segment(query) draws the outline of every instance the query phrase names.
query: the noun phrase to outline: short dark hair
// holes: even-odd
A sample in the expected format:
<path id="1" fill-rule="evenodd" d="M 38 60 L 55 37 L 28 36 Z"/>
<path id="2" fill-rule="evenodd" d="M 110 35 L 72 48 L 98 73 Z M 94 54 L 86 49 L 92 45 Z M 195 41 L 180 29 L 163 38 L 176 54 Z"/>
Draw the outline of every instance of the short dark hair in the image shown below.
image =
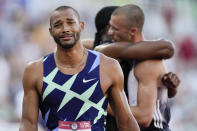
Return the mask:
<path id="1" fill-rule="evenodd" d="M 77 10 L 69 6 L 60 6 L 56 8 L 52 13 L 56 11 L 61 11 L 65 10 L 70 9 L 74 11 L 79 21 L 80 21 L 80 16 Z M 51 24 L 51 19 L 52 15 L 51 14 L 50 21 L 50 26 Z"/>
<path id="2" fill-rule="evenodd" d="M 96 31 L 95 36 L 94 47 L 100 44 L 101 40 L 101 36 L 105 33 L 106 33 L 106 27 L 108 26 L 111 16 L 112 12 L 117 8 L 120 6 L 107 6 L 103 8 L 97 12 L 95 19 L 95 24 L 97 32 Z"/>
<path id="3" fill-rule="evenodd" d="M 127 4 L 129 5 L 125 5 L 118 8 L 111 14 L 114 15 L 124 15 L 127 21 L 126 21 L 128 26 L 131 27 L 138 27 L 140 29 L 140 33 L 142 31 L 145 19 L 145 18 L 144 14 L 142 10 L 139 6 L 132 4 Z"/>
<path id="4" fill-rule="evenodd" d="M 96 15 L 95 20 L 95 24 L 97 31 L 98 32 L 99 32 L 106 27 L 109 23 L 110 18 L 112 13 L 115 9 L 119 7 L 120 6 L 109 6 L 102 8 Z"/>

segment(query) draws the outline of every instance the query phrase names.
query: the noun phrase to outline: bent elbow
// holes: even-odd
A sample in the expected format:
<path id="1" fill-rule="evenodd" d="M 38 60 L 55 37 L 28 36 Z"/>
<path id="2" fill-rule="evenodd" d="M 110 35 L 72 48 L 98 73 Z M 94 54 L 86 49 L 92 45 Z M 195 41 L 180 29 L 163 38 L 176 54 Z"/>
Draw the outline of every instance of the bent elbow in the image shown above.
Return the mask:
<path id="1" fill-rule="evenodd" d="M 143 123 L 139 123 L 139 125 L 145 128 L 148 128 L 150 126 L 151 122 L 152 121 L 144 121 Z"/>
<path id="2" fill-rule="evenodd" d="M 127 117 L 129 116 L 127 116 L 123 121 L 119 121 L 119 119 L 117 122 L 119 131 L 127 131 L 131 129 L 134 131 L 139 131 L 139 127 L 137 122 L 135 118 L 132 116 Z"/>
<path id="3" fill-rule="evenodd" d="M 145 128 L 149 127 L 151 123 L 153 118 L 149 116 L 145 117 L 143 117 L 141 121 L 138 121 L 138 124 L 143 127 Z"/>
<path id="4" fill-rule="evenodd" d="M 166 59 L 167 59 L 171 58 L 174 54 L 174 44 L 171 42 L 167 41 L 165 42 L 166 44 L 166 48 L 165 49 L 163 58 Z"/>
<path id="5" fill-rule="evenodd" d="M 169 46 L 168 49 L 168 51 L 167 58 L 171 58 L 174 54 L 174 47 L 173 46 Z"/>

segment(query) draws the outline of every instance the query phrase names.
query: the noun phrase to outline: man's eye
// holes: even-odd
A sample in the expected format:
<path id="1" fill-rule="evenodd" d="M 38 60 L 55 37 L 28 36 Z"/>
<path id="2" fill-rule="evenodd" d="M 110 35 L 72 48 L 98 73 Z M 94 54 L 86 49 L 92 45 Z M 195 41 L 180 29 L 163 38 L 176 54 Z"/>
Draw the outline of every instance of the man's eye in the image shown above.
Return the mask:
<path id="1" fill-rule="evenodd" d="M 62 25 L 60 24 L 55 24 L 54 27 L 60 27 Z"/>
<path id="2" fill-rule="evenodd" d="M 75 23 L 76 22 L 68 22 L 69 25 L 71 25 Z"/>
<path id="3" fill-rule="evenodd" d="M 118 29 L 114 27 L 113 28 L 112 26 L 113 30 L 117 31 Z"/>

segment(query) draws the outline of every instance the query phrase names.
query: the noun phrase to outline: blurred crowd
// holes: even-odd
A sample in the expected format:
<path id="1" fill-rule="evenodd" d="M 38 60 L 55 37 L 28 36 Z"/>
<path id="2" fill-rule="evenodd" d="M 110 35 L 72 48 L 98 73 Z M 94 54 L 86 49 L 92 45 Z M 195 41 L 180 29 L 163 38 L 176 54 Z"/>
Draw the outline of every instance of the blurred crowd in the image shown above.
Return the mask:
<path id="1" fill-rule="evenodd" d="M 55 49 L 55 44 L 48 31 L 49 25 L 49 18 L 51 11 L 60 5 L 68 5 L 73 7 L 79 11 L 82 20 L 85 21 L 85 30 L 82 34 L 82 38 L 94 38 L 95 29 L 94 18 L 98 10 L 105 6 L 112 5 L 122 5 L 132 3 L 138 4 L 143 9 L 146 18 L 144 28 L 144 36 L 148 39 L 155 39 L 164 38 L 173 41 L 176 51 L 174 57 L 171 59 L 166 61 L 166 64 L 169 70 L 175 72 L 180 77 L 181 82 L 177 96 L 170 100 L 172 104 L 172 109 L 171 116 L 172 114 L 171 126 L 173 131 L 193 131 L 197 130 L 197 112 L 196 114 L 197 104 L 196 100 L 197 98 L 197 38 L 197 0 L 173 0 L 175 1 L 167 0 L 164 1 L 160 0 L 111 0 L 98 0 L 100 1 L 85 0 L 81 1 L 77 0 L 63 0 L 59 1 L 49 0 L 0 0 L 0 81 L 0 130 L 8 129 L 12 131 L 18 130 L 18 125 L 20 120 L 22 109 L 22 99 L 23 95 L 22 80 L 23 71 L 28 62 L 38 59 Z"/>

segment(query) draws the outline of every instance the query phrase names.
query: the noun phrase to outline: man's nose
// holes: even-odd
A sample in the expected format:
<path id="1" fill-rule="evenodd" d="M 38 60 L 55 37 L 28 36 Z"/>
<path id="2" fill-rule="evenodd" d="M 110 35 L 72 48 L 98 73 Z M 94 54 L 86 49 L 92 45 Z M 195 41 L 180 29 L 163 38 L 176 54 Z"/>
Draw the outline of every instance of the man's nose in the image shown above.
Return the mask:
<path id="1" fill-rule="evenodd" d="M 63 28 L 63 32 L 70 32 L 70 27 L 68 25 L 64 25 Z"/>
<path id="2" fill-rule="evenodd" d="M 108 30 L 108 35 L 110 36 L 112 33 L 112 31 L 110 27 Z"/>
<path id="3" fill-rule="evenodd" d="M 110 36 L 114 35 L 113 34 L 113 29 L 112 31 L 111 26 L 108 30 L 107 34 Z"/>

